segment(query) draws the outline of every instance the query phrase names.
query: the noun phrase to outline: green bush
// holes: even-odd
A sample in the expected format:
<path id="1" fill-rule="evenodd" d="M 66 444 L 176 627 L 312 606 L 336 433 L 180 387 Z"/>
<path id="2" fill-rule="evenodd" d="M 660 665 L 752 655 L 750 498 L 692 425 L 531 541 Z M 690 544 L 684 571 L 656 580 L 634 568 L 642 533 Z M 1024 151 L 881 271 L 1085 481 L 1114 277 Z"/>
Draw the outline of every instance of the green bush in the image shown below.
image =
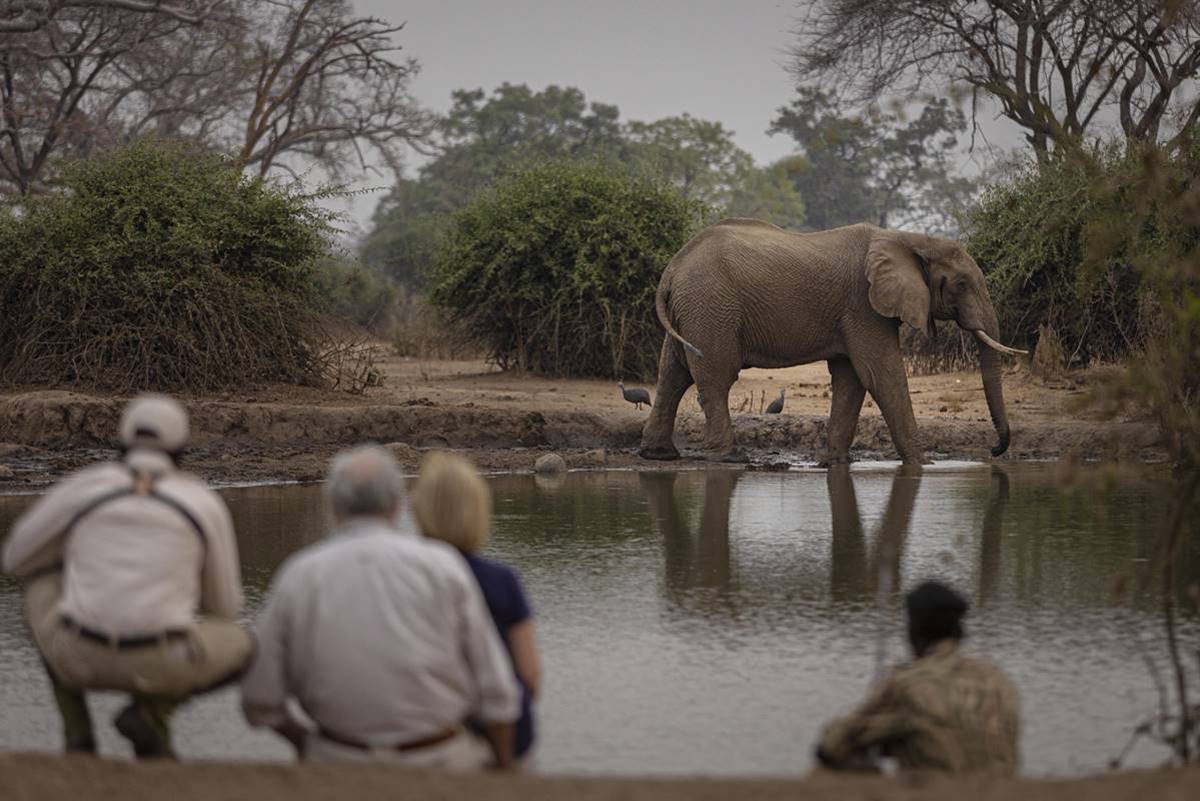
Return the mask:
<path id="1" fill-rule="evenodd" d="M 699 204 L 683 199 L 674 190 L 630 177 L 596 164 L 550 162 L 513 174 L 479 193 L 453 217 L 452 228 L 435 254 L 431 277 L 431 300 L 486 348 L 490 358 L 501 367 L 572 376 L 651 377 L 655 371 L 662 332 L 654 311 L 654 295 L 663 268 L 699 223 L 703 210 Z"/>
<path id="2" fill-rule="evenodd" d="M 141 142 L 69 165 L 64 172 L 64 192 L 20 200 L 20 205 L 0 214 L 0 376 L 5 384 L 75 385 L 123 391 L 137 389 L 212 390 L 268 381 L 306 382 L 315 380 L 313 264 L 328 250 L 329 216 L 304 197 L 273 189 L 231 167 L 218 156 L 184 145 Z"/>
<path id="3" fill-rule="evenodd" d="M 1172 152 L 1150 147 L 1130 160 L 1130 169 L 1097 182 L 1092 195 L 1101 212 L 1089 230 L 1083 268 L 1084 274 L 1102 273 L 1115 258 L 1125 261 L 1140 279 L 1143 290 L 1142 307 L 1154 310 L 1154 324 L 1147 335 L 1147 345 L 1129 359 L 1129 371 L 1115 384 L 1116 395 L 1105 399 L 1117 410 L 1131 402 L 1146 408 L 1159 420 L 1173 461 L 1194 473 L 1200 469 L 1200 179 L 1200 141 L 1190 138 Z"/>
<path id="4" fill-rule="evenodd" d="M 1061 156 L 1042 166 L 1031 163 L 1013 168 L 1007 177 L 987 190 L 965 219 L 968 249 L 984 271 L 999 318 L 1001 339 L 1018 346 L 1035 346 L 1039 327 L 1046 324 L 1057 333 L 1069 360 L 1084 363 L 1096 359 L 1113 361 L 1143 346 L 1154 323 L 1154 312 L 1145 305 L 1138 272 L 1131 268 L 1128 246 L 1138 226 L 1158 227 L 1162 222 L 1155 214 L 1142 221 L 1113 217 L 1114 208 L 1101 202 L 1095 189 L 1102 184 L 1126 182 L 1138 168 L 1138 161 L 1115 149 L 1090 156 Z M 1087 246 L 1098 237 L 1113 245 L 1100 269 L 1081 270 Z"/>

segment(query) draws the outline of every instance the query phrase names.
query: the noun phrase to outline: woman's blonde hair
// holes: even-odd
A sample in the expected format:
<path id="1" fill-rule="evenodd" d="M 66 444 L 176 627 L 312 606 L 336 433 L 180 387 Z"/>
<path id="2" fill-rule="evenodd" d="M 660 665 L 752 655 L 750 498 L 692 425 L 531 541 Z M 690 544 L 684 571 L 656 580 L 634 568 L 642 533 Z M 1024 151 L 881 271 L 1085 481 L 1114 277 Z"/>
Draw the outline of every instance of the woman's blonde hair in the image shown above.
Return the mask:
<path id="1" fill-rule="evenodd" d="M 471 552 L 479 549 L 488 541 L 492 508 L 492 495 L 489 487 L 469 461 L 456 455 L 443 452 L 433 452 L 424 458 L 412 495 L 412 509 L 417 522 L 424 535 L 447 542 L 463 551 Z"/>

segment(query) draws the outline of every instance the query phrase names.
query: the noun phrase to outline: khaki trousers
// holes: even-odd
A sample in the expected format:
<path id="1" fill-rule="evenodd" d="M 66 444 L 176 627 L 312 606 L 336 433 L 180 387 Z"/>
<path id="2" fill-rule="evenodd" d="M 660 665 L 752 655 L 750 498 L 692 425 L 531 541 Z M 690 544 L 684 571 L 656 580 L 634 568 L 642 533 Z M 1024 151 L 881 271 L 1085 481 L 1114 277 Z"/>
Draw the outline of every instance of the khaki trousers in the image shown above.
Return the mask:
<path id="1" fill-rule="evenodd" d="M 305 762 L 325 762 L 338 761 L 361 762 L 378 762 L 454 772 L 472 772 L 484 769 L 491 760 L 491 749 L 482 741 L 465 731 L 461 731 L 458 735 L 444 742 L 425 748 L 403 751 L 383 748 L 375 749 L 359 749 L 333 742 L 313 733 L 306 738 L 304 758 Z"/>
<path id="2" fill-rule="evenodd" d="M 88 689 L 126 691 L 143 705 L 145 714 L 166 734 L 166 719 L 174 705 L 194 694 L 213 689 L 239 676 L 253 653 L 253 640 L 246 631 L 231 621 L 209 620 L 192 623 L 186 637 L 174 637 L 149 646 L 121 649 L 80 636 L 76 631 L 64 626 L 57 606 L 63 589 L 61 573 L 46 573 L 28 584 L 25 597 L 26 613 L 36 644 L 48 668 L 63 721 L 68 748 L 91 740 L 91 726 L 81 692 Z"/>

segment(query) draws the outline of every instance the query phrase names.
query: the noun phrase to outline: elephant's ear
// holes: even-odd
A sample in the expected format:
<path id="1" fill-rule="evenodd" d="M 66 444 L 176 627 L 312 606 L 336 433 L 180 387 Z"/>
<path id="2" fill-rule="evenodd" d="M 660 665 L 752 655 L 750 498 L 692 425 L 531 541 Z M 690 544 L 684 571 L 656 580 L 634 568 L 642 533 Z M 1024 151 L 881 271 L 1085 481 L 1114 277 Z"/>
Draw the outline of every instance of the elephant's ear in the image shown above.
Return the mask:
<path id="1" fill-rule="evenodd" d="M 881 232 L 872 238 L 868 247 L 866 273 L 869 284 L 869 302 L 880 315 L 891 318 L 899 318 L 926 335 L 931 332 L 930 295 L 918 255 L 910 244 L 885 232 Z"/>

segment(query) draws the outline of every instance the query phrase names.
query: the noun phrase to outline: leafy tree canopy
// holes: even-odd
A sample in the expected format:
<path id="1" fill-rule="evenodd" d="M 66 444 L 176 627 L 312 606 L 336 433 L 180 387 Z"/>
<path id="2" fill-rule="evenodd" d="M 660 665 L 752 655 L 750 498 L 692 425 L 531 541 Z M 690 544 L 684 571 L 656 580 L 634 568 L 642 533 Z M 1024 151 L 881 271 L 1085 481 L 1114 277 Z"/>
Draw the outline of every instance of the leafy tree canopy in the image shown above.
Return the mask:
<path id="1" fill-rule="evenodd" d="M 791 104 L 780 109 L 768 132 L 791 136 L 800 148 L 805 162 L 791 165 L 792 182 L 805 203 L 807 225 L 815 230 L 866 221 L 886 227 L 905 227 L 945 234 L 955 230 L 954 215 L 971 200 L 972 182 L 956 175 L 953 160 L 958 135 L 967 127 L 964 115 L 942 98 L 927 103 L 915 118 L 907 118 L 898 110 L 889 114 L 874 106 L 862 115 L 846 115 L 830 93 L 802 86 Z"/>
<path id="2" fill-rule="evenodd" d="M 445 232 L 449 214 L 460 207 L 475 193 L 498 178 L 535 163 L 550 160 L 600 162 L 615 170 L 655 180 L 676 188 L 680 195 L 711 206 L 715 214 L 724 209 L 753 170 L 752 158 L 733 143 L 732 132 L 720 124 L 683 115 L 646 123 L 633 121 L 621 123 L 617 106 L 587 101 L 580 89 L 550 86 L 539 93 L 524 85 L 503 84 L 489 95 L 482 90 L 455 91 L 453 106 L 443 123 L 439 155 L 421 168 L 415 180 L 401 180 L 380 204 L 362 249 L 362 259 L 401 280 L 420 284 L 438 238 Z M 779 222 L 798 219 L 803 207 L 790 207 L 780 212 Z"/>

